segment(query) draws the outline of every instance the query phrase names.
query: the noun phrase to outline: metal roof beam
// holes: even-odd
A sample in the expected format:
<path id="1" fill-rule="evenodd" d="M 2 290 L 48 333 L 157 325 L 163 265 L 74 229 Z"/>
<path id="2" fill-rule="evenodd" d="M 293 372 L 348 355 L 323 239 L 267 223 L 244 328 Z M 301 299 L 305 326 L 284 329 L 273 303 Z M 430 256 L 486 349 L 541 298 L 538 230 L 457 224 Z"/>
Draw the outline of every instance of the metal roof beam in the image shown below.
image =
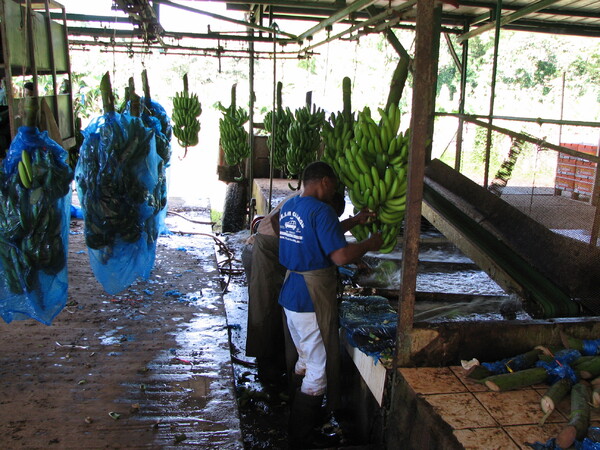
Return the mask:
<path id="1" fill-rule="evenodd" d="M 544 8 L 540 13 L 551 15 L 555 15 L 572 17 L 593 18 L 600 18 L 600 13 L 591 10 L 563 8 L 558 9 L 556 8 Z M 465 6 L 485 8 L 493 9 L 495 5 L 488 2 L 469 0 L 460 0 L 459 2 L 461 6 Z M 520 11 L 520 5 L 510 4 L 503 4 L 503 10 L 512 11 Z"/>
<path id="2" fill-rule="evenodd" d="M 375 0 L 357 0 L 346 7 L 339 10 L 318 24 L 304 32 L 297 37 L 298 41 L 300 41 L 308 37 L 312 37 L 316 33 L 337 22 L 338 22 L 346 17 L 350 14 L 354 12 L 364 8 L 375 2 Z"/>
<path id="3" fill-rule="evenodd" d="M 81 14 L 67 13 L 66 16 L 67 21 L 90 22 L 126 23 L 130 24 L 131 22 L 128 18 L 124 17 L 110 16 L 104 16 Z M 63 18 L 62 13 L 51 12 L 50 17 L 54 20 L 58 20 Z"/>
<path id="4" fill-rule="evenodd" d="M 484 22 L 491 20 L 493 16 L 491 10 L 478 16 L 474 18 L 470 21 L 470 26 L 475 25 L 479 23 Z"/>
<path id="5" fill-rule="evenodd" d="M 383 21 L 394 14 L 393 13 L 410 8 L 415 4 L 417 0 L 409 0 L 409 1 L 401 5 L 387 9 L 380 13 L 374 15 L 370 18 L 354 25 L 341 32 L 322 41 L 304 48 L 303 51 L 307 51 L 316 47 L 340 38 L 354 31 L 365 27 L 369 25 Z"/>
<path id="6" fill-rule="evenodd" d="M 529 14 L 537 12 L 540 10 L 545 8 L 550 5 L 556 3 L 561 0 L 540 0 L 540 1 L 522 8 L 514 13 L 501 17 L 497 17 L 495 21 L 481 26 L 476 29 L 463 34 L 457 37 L 457 42 L 460 43 L 470 38 L 481 34 L 496 27 L 496 21 L 500 21 L 500 27 L 515 21 Z"/>
<path id="7" fill-rule="evenodd" d="M 253 23 L 235 19 L 209 12 L 200 10 L 183 5 L 172 2 L 169 0 L 154 0 L 154 3 L 156 3 L 181 9 L 187 11 L 208 16 L 215 19 L 237 24 L 249 28 L 269 33 L 273 33 L 296 39 L 295 35 L 283 31 L 277 30 L 259 25 Z"/>
<path id="8" fill-rule="evenodd" d="M 582 24 L 550 23 L 552 22 L 535 21 L 519 21 L 518 23 L 510 24 L 505 28 L 508 30 L 554 34 L 582 36 L 600 38 L 600 27 L 594 25 Z"/>
<path id="9" fill-rule="evenodd" d="M 233 5 L 242 5 L 247 6 L 251 4 L 254 5 L 277 6 L 287 6 L 296 7 L 300 4 L 304 7 L 314 9 L 321 9 L 334 10 L 339 6 L 340 2 L 330 2 L 308 1 L 286 0 L 259 0 L 250 2 L 247 0 L 211 0 L 219 2 L 226 3 L 228 9 L 238 9 L 240 8 Z"/>

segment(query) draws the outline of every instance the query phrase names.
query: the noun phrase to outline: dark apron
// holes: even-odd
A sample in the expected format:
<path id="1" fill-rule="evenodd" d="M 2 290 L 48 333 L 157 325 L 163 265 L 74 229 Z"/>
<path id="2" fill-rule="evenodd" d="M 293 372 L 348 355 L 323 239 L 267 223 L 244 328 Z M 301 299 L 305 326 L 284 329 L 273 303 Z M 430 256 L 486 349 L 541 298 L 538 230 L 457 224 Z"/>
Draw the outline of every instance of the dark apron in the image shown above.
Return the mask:
<path id="1" fill-rule="evenodd" d="M 278 302 L 279 295 L 283 282 L 286 270 L 279 262 L 279 237 L 256 234 L 253 246 L 249 287 L 247 336 L 246 345 L 246 355 L 257 357 L 270 357 L 283 359 L 284 345 L 284 337 L 281 316 L 282 309 Z"/>
<path id="2" fill-rule="evenodd" d="M 327 357 L 326 366 L 327 388 L 327 409 L 332 412 L 338 407 L 341 399 L 340 380 L 340 354 L 339 331 L 339 318 L 337 300 L 337 271 L 335 265 L 327 268 L 302 272 L 294 272 L 303 276 L 313 303 L 319 328 L 324 344 Z"/>

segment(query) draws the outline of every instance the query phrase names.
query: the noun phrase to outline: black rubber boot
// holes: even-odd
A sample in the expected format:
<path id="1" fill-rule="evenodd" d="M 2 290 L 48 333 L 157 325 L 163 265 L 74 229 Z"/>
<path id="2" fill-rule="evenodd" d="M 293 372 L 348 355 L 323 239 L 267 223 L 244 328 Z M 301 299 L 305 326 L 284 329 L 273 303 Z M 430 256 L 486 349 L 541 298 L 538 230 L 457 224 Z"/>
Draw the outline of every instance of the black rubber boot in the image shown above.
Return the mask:
<path id="1" fill-rule="evenodd" d="M 257 371 L 258 379 L 264 384 L 271 385 L 280 388 L 284 386 L 286 381 L 284 372 L 285 366 L 282 366 L 276 358 L 266 357 L 256 357 Z"/>
<path id="2" fill-rule="evenodd" d="M 321 407 L 324 395 L 316 396 L 307 395 L 299 390 L 295 394 L 290 413 L 288 441 L 291 448 L 297 449 L 308 448 L 320 448 L 331 447 L 339 442 L 338 436 L 328 436 L 321 433 L 314 428 L 319 425 L 319 417 L 321 413 Z"/>
<path id="3" fill-rule="evenodd" d="M 289 401 L 291 405 L 297 392 L 299 392 L 304 378 L 304 375 L 297 374 L 293 372 L 289 380 L 288 390 L 289 394 Z"/>

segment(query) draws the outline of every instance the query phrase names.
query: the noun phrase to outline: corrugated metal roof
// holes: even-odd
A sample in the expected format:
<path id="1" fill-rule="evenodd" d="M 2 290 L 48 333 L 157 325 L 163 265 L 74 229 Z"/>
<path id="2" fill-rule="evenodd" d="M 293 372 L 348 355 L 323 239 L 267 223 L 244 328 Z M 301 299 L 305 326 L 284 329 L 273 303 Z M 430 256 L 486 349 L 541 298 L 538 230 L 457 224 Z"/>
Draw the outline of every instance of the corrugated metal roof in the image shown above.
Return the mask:
<path id="1" fill-rule="evenodd" d="M 600 37 L 600 0 L 543 0 L 536 2 L 520 0 L 503 0 L 501 4 L 502 18 L 507 19 L 512 15 L 517 18 L 503 26 L 508 29 L 559 34 L 567 34 Z M 254 10 L 261 8 L 263 13 L 276 20 L 288 19 L 320 21 L 345 8 L 349 8 L 361 0 L 349 0 L 344 2 L 325 0 L 306 1 L 274 0 L 261 0 L 251 3 L 236 1 L 227 1 L 228 8 L 238 10 Z M 442 24 L 446 27 L 456 28 L 457 32 L 467 24 L 472 29 L 492 21 L 499 2 L 491 0 L 443 0 Z M 399 27 L 413 24 L 416 12 L 414 1 L 398 0 L 374 0 L 343 18 L 338 22 L 349 22 L 363 20 L 373 14 L 382 12 L 386 9 L 402 10 L 404 5 L 407 9 L 394 15 Z"/>

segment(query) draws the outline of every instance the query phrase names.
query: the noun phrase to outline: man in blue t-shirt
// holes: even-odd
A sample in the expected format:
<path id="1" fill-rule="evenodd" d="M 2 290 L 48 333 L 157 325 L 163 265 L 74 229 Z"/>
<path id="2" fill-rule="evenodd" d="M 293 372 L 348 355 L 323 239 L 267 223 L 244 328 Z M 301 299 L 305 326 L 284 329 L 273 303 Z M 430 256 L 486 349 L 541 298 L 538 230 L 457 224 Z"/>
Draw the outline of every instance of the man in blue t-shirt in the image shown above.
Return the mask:
<path id="1" fill-rule="evenodd" d="M 299 446 L 314 445 L 317 437 L 313 432 L 326 389 L 328 410 L 332 411 L 336 408 L 339 395 L 339 332 L 336 290 L 336 266 L 347 264 L 356 260 L 369 251 L 376 251 L 383 245 L 381 236 L 378 232 L 362 242 L 347 243 L 344 237 L 344 229 L 330 203 L 337 189 L 337 179 L 332 167 L 323 162 L 315 162 L 308 165 L 304 171 L 302 179 L 304 191 L 302 195 L 288 200 L 282 208 L 280 214 L 280 262 L 288 271 L 278 300 L 284 309 L 289 330 L 299 355 L 295 367 L 296 376 L 303 376 L 300 390 L 295 393 L 290 414 L 290 426 L 289 441 Z M 355 224 L 364 223 L 369 216 L 365 214 L 356 216 Z"/>

